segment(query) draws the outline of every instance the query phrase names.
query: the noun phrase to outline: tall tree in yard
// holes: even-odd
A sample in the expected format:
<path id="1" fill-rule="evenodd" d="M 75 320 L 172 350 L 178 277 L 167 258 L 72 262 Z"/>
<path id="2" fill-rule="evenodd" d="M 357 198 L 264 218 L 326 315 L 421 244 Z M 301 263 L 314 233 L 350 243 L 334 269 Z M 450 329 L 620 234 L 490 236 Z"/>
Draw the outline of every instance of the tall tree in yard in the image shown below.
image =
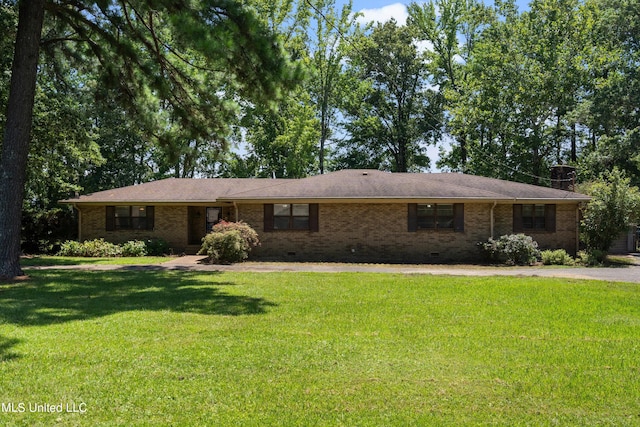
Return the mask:
<path id="1" fill-rule="evenodd" d="M 37 72 L 40 38 L 44 15 L 44 0 L 20 1 L 18 28 L 15 45 L 12 72 L 0 166 L 0 279 L 8 279 L 22 274 L 19 263 L 21 218 L 28 151 Z"/>
<path id="2" fill-rule="evenodd" d="M 414 33 L 412 27 L 400 26 L 393 20 L 383 24 L 378 24 L 371 33 L 353 39 L 348 48 L 346 72 L 352 80 L 351 90 L 345 102 L 344 113 L 348 121 L 345 125 L 349 138 L 339 146 L 340 150 L 336 163 L 337 167 L 367 167 L 388 169 L 399 172 L 428 168 L 430 161 L 426 154 L 426 147 L 438 138 L 441 125 L 441 101 L 439 96 L 430 86 L 432 82 L 427 66 L 427 58 L 419 52 L 414 40 Z"/>
<path id="3" fill-rule="evenodd" d="M 20 222 L 39 53 L 40 46 L 60 46 L 60 51 L 81 62 L 88 61 L 100 68 L 100 84 L 117 91 L 116 100 L 138 119 L 146 134 L 162 144 L 170 144 L 161 122 L 156 120 L 159 110 L 172 123 L 179 125 L 190 139 L 211 139 L 223 141 L 222 134 L 228 130 L 227 120 L 234 110 L 233 97 L 249 99 L 256 103 L 263 103 L 278 97 L 282 86 L 290 86 L 297 78 L 296 72 L 286 62 L 272 34 L 248 9 L 235 1 L 215 0 L 186 1 L 182 0 L 140 0 L 76 1 L 24 0 L 19 2 L 18 26 L 0 167 L 0 277 L 7 279 L 22 274 L 19 263 L 20 245 Z M 45 37 L 41 36 L 46 9 L 50 31 Z"/>

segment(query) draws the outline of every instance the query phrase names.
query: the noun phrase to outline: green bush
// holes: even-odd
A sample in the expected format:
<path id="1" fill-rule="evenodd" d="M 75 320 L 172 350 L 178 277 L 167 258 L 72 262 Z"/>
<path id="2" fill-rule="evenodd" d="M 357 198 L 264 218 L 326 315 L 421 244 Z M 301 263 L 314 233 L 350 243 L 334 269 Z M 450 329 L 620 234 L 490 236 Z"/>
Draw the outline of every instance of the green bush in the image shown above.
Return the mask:
<path id="1" fill-rule="evenodd" d="M 488 257 L 490 261 L 504 263 L 510 265 L 530 265 L 536 262 L 540 254 L 537 243 L 529 236 L 522 234 L 501 235 L 497 241 L 489 237 L 488 242 L 482 242 L 478 244 L 481 249 Z"/>
<path id="2" fill-rule="evenodd" d="M 255 247 L 259 245 L 259 241 L 257 233 L 247 224 L 243 222 L 239 222 L 235 223 L 223 221 L 213 227 L 213 231 L 203 238 L 203 243 L 199 253 L 207 255 L 210 262 L 217 263 L 229 263 L 240 262 L 248 258 L 249 252 Z"/>
<path id="3" fill-rule="evenodd" d="M 217 232 L 212 232 L 206 235 L 203 239 L 203 245 L 200 254 L 205 253 L 209 256 L 209 261 L 215 263 L 229 263 L 240 262 L 248 257 L 248 253 L 244 248 L 244 241 L 239 231 L 235 230 L 231 230 L 223 233 Z"/>
<path id="4" fill-rule="evenodd" d="M 146 256 L 149 252 L 145 241 L 129 241 L 121 245 L 114 244 L 101 239 L 94 240 L 86 241 L 81 243 L 76 241 L 70 240 L 61 244 L 61 248 L 57 255 L 62 256 L 89 257 L 117 257 L 121 256 L 134 257 Z"/>
<path id="5" fill-rule="evenodd" d="M 154 256 L 165 256 L 170 254 L 171 250 L 167 241 L 163 239 L 159 238 L 149 239 L 145 241 L 147 255 Z"/>
<path id="6" fill-rule="evenodd" d="M 540 255 L 543 265 L 574 265 L 575 262 L 571 256 L 563 249 L 556 250 L 548 250 L 542 251 Z"/>
<path id="7" fill-rule="evenodd" d="M 580 251 L 577 258 L 577 262 L 583 265 L 590 266 L 598 266 L 603 265 L 607 255 L 606 251 L 597 250 L 593 249 L 593 250 Z"/>
<path id="8" fill-rule="evenodd" d="M 147 255 L 147 249 L 144 241 L 133 240 L 135 241 L 129 241 L 123 244 L 122 245 L 122 256 L 129 257 L 141 257 Z"/>
<path id="9" fill-rule="evenodd" d="M 58 255 L 63 256 L 97 257 L 116 257 L 122 255 L 122 249 L 120 246 L 107 242 L 103 239 L 96 239 L 81 243 L 74 241 L 69 241 L 65 242 L 61 245 L 61 249 Z"/>
<path id="10" fill-rule="evenodd" d="M 60 250 L 58 253 L 59 256 L 73 256 L 77 257 L 80 256 L 84 256 L 84 245 L 77 241 L 73 240 L 69 240 L 62 243 Z"/>
<path id="11" fill-rule="evenodd" d="M 259 239 L 257 234 L 253 228 L 243 221 L 233 222 L 222 221 L 217 224 L 213 226 L 212 232 L 216 232 L 223 233 L 234 230 L 239 232 L 243 240 L 244 244 L 244 248 L 248 251 L 257 246 L 259 246 Z"/>

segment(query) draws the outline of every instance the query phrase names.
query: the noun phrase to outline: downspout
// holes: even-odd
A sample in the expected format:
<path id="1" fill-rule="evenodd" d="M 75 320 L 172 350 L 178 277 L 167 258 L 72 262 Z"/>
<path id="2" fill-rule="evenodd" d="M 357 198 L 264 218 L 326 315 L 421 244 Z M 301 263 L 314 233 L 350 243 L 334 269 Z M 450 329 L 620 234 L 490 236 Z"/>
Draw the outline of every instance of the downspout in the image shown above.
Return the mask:
<path id="1" fill-rule="evenodd" d="M 239 218 L 238 206 L 237 205 L 236 201 L 231 202 L 233 203 L 235 214 L 235 222 L 238 222 Z"/>
<path id="2" fill-rule="evenodd" d="M 81 242 L 82 242 L 82 214 L 80 210 L 78 208 L 76 203 L 73 203 L 72 205 L 74 209 L 78 212 L 78 241 Z"/>
<path id="3" fill-rule="evenodd" d="M 492 207 L 491 206 L 490 221 L 490 236 L 493 240 L 494 236 L 494 210 L 497 204 L 497 201 L 494 201 L 494 203 Z"/>
<path id="4" fill-rule="evenodd" d="M 580 246 L 580 214 L 581 204 L 576 205 L 576 232 L 575 251 L 574 256 L 577 256 Z"/>

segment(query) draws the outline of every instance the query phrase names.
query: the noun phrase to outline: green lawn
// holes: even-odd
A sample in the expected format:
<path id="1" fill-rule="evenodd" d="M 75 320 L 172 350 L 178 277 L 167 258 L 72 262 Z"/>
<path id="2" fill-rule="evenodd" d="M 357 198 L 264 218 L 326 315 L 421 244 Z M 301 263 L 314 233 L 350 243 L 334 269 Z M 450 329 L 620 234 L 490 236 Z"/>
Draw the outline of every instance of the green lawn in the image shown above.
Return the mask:
<path id="1" fill-rule="evenodd" d="M 56 256 L 38 255 L 40 256 L 25 257 L 21 258 L 20 262 L 22 266 L 26 267 L 37 266 L 52 266 L 75 265 L 89 264 L 100 265 L 125 265 L 148 264 L 160 264 L 170 260 L 170 257 L 157 257 L 152 256 L 136 257 L 106 257 L 102 258 L 96 257 L 78 257 Z"/>
<path id="2" fill-rule="evenodd" d="M 136 272 L 48 271 L 30 271 L 33 280 L 0 286 L 0 425 L 334 426 L 513 425 L 640 425 L 640 285 L 630 284 L 516 277 L 484 278 L 376 274 Z M 30 413 L 30 406 L 47 403 L 87 411 L 83 413 Z"/>

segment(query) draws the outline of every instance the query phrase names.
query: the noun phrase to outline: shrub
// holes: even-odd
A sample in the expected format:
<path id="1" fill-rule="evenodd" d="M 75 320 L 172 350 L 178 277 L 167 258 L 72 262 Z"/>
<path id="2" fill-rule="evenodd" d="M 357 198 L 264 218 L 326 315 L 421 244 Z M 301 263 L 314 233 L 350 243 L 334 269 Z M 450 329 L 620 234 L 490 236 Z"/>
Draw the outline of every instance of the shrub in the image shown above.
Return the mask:
<path id="1" fill-rule="evenodd" d="M 122 249 L 120 246 L 104 241 L 104 239 L 96 239 L 81 243 L 74 241 L 67 241 L 62 244 L 58 255 L 63 256 L 97 257 L 116 257 L 122 255 Z"/>
<path id="2" fill-rule="evenodd" d="M 213 231 L 203 238 L 203 244 L 198 254 L 206 254 L 209 258 L 209 262 L 222 263 L 227 263 L 240 262 L 248 258 L 248 255 L 251 249 L 259 245 L 259 241 L 257 233 L 247 224 L 243 222 L 239 222 L 235 223 L 222 221 L 213 227 Z"/>
<path id="3" fill-rule="evenodd" d="M 585 251 L 581 251 L 578 253 L 578 257 L 577 261 L 581 264 L 588 266 L 599 266 L 603 264 L 607 256 L 607 252 L 599 250 L 589 250 Z"/>
<path id="4" fill-rule="evenodd" d="M 158 238 L 154 239 L 149 239 L 145 241 L 147 255 L 154 256 L 162 256 L 169 255 L 171 251 L 168 242 L 163 239 Z"/>
<path id="5" fill-rule="evenodd" d="M 122 256 L 129 257 L 139 257 L 147 255 L 147 249 L 144 241 L 133 240 L 135 241 L 129 241 L 123 244 L 122 245 Z"/>
<path id="6" fill-rule="evenodd" d="M 117 257 L 122 255 L 122 248 L 118 245 L 108 242 L 107 242 L 102 238 L 83 242 L 84 250 L 84 256 L 89 257 Z"/>
<path id="7" fill-rule="evenodd" d="M 222 221 L 217 224 L 213 226 L 212 232 L 218 232 L 222 233 L 234 230 L 238 231 L 244 242 L 244 246 L 247 251 L 249 251 L 260 244 L 259 241 L 258 234 L 249 225 L 242 221 L 236 222 L 232 222 Z"/>
<path id="8" fill-rule="evenodd" d="M 479 243 L 480 248 L 486 253 L 491 261 L 496 262 L 505 263 L 509 265 L 529 265 L 535 262 L 540 254 L 537 243 L 529 236 L 522 234 L 501 235 L 497 241 L 489 237 L 488 242 L 483 242 Z"/>
<path id="9" fill-rule="evenodd" d="M 542 251 L 540 255 L 543 264 L 548 265 L 574 265 L 575 263 L 572 257 L 563 249 L 556 250 L 548 250 Z"/>
<path id="10" fill-rule="evenodd" d="M 69 240 L 62 243 L 60 250 L 58 253 L 59 256 L 84 256 L 84 248 L 83 244 L 77 241 L 73 240 Z"/>
<path id="11" fill-rule="evenodd" d="M 229 263 L 240 262 L 248 257 L 248 253 L 244 248 L 244 241 L 239 231 L 235 230 L 231 230 L 223 233 L 217 232 L 212 232 L 203 238 L 203 245 L 200 254 L 205 250 L 210 262 L 219 263 Z"/>

